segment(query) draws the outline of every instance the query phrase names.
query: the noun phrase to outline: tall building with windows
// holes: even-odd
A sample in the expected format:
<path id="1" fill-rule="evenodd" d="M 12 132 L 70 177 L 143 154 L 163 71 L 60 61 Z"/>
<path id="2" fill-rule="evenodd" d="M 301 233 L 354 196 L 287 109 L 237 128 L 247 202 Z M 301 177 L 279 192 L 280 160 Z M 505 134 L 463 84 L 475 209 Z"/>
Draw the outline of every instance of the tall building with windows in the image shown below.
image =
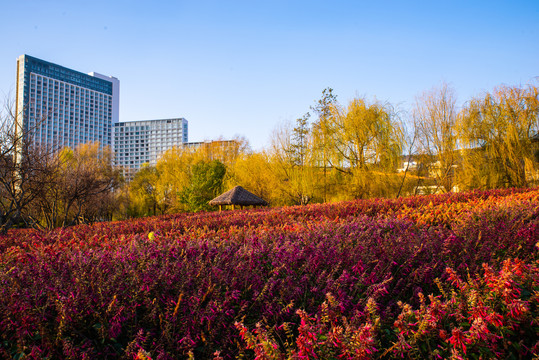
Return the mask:
<path id="1" fill-rule="evenodd" d="M 135 172 L 139 170 L 142 164 L 147 163 L 151 165 L 155 165 L 160 155 L 167 150 L 173 147 L 179 147 L 188 142 L 188 123 L 186 119 L 182 118 L 174 118 L 170 119 L 166 119 L 124 122 L 116 123 L 114 127 L 114 147 L 116 164 L 124 168 L 124 174 L 129 179 Z"/>
<path id="2" fill-rule="evenodd" d="M 59 149 L 66 146 L 73 148 L 80 144 L 91 142 L 99 142 L 101 146 L 113 146 L 113 127 L 119 120 L 119 79 L 95 73 L 86 74 L 26 55 L 21 55 L 17 60 L 17 79 L 16 98 L 17 130 L 30 135 L 35 144 Z"/>
<path id="3" fill-rule="evenodd" d="M 21 55 L 17 60 L 16 121 L 16 130 L 29 135 L 34 144 L 55 149 L 66 147 L 74 148 L 80 144 L 91 142 L 99 142 L 101 147 L 110 146 L 114 151 L 116 165 L 123 167 L 124 173 L 129 180 L 144 162 L 154 166 L 160 155 L 165 151 L 175 146 L 179 147 L 188 142 L 188 121 L 182 118 L 123 122 L 119 122 L 119 79 L 95 73 L 86 74 L 26 55 Z"/>

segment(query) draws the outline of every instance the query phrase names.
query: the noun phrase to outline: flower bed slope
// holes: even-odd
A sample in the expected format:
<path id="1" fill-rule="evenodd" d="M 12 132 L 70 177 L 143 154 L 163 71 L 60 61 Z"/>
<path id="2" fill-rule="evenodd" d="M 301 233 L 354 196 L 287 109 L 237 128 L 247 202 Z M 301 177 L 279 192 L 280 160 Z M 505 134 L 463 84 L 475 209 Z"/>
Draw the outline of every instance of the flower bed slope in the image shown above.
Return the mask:
<path id="1" fill-rule="evenodd" d="M 491 332 L 495 335 L 479 345 L 471 335 L 480 324 L 461 307 L 466 297 L 459 295 L 456 279 L 471 279 L 466 291 L 475 291 L 486 304 L 490 300 L 484 286 L 496 271 L 512 272 L 517 263 L 527 280 L 513 282 L 521 293 L 496 306 L 503 326 L 521 329 L 528 337 L 536 330 L 528 323 L 537 313 L 535 291 L 539 212 L 539 189 L 513 189 L 386 200 L 380 199 L 264 210 L 172 215 L 127 221 L 80 226 L 43 233 L 34 231 L 13 231 L 0 239 L 0 358 L 140 358 L 171 359 L 192 356 L 202 359 L 216 357 L 231 359 L 243 354 L 247 357 L 270 356 L 260 349 L 269 343 L 279 358 L 301 358 L 310 351 L 321 359 L 330 356 L 396 357 L 409 346 L 419 358 L 430 351 L 444 356 L 467 356 L 470 348 L 482 350 L 486 357 L 499 354 L 531 355 L 534 343 L 526 342 L 517 348 L 500 342 L 498 337 L 511 338 L 507 332 Z M 453 313 L 437 320 L 435 329 L 447 331 L 447 338 L 426 334 L 427 343 L 417 340 L 424 329 L 410 324 L 421 322 L 439 307 Z M 339 331 L 343 328 L 342 348 L 330 348 L 325 342 L 331 332 Z M 347 339 L 357 339 L 362 346 L 352 349 Z M 313 344 L 307 346 L 307 334 L 314 334 Z M 514 311 L 510 317 L 503 306 Z M 260 323 L 257 334 L 251 332 Z"/>

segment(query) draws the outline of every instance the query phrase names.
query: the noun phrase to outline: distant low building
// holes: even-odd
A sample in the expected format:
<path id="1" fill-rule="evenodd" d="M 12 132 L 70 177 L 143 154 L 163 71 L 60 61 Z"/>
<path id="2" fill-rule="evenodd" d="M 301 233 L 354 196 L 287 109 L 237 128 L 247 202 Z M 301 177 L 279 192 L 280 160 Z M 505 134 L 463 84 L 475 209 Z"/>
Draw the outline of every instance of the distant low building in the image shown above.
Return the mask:
<path id="1" fill-rule="evenodd" d="M 233 158 L 238 155 L 241 150 L 242 145 L 239 141 L 235 140 L 210 140 L 212 141 L 192 142 L 188 142 L 183 144 L 184 148 L 189 149 L 195 151 L 204 151 L 206 154 L 208 159 L 214 159 L 219 160 L 223 162 L 227 162 L 226 158 Z"/>
<path id="2" fill-rule="evenodd" d="M 397 172 L 401 172 L 412 171 L 416 169 L 417 169 L 418 164 L 416 161 L 412 160 L 408 161 L 404 161 L 401 163 L 401 167 L 397 169 Z"/>

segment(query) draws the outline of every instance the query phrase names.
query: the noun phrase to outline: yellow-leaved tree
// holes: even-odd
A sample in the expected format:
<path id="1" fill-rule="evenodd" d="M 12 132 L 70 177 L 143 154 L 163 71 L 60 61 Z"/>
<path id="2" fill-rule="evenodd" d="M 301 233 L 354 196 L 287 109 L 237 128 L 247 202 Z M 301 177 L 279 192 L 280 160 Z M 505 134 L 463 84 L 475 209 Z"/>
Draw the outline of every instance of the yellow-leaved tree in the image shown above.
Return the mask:
<path id="1" fill-rule="evenodd" d="M 273 164 L 268 153 L 264 151 L 247 153 L 237 158 L 233 166 L 229 168 L 226 183 L 228 188 L 232 188 L 233 186 L 240 185 L 249 191 L 265 200 L 272 206 L 286 205 L 280 189 L 279 180 L 274 169 L 275 164 Z"/>
<path id="2" fill-rule="evenodd" d="M 507 187 L 523 187 L 532 183 L 537 175 L 537 162 L 534 155 L 534 140 L 537 136 L 539 128 L 539 90 L 536 86 L 530 85 L 525 87 L 513 86 L 499 86 L 494 91 L 473 99 L 466 104 L 459 121 L 459 130 L 461 143 L 463 147 L 463 165 L 459 172 L 459 182 L 463 188 L 480 188 L 485 189 Z"/>
<path id="3" fill-rule="evenodd" d="M 324 138 L 324 156 L 331 169 L 338 172 L 342 176 L 340 194 L 343 199 L 352 198 L 364 198 L 378 196 L 396 196 L 400 182 L 396 170 L 400 162 L 404 138 L 402 127 L 391 105 L 377 102 L 369 103 L 363 98 L 355 98 L 346 107 L 335 104 L 330 108 L 331 116 L 323 117 L 317 125 L 318 138 Z"/>
<path id="4" fill-rule="evenodd" d="M 313 148 L 313 140 L 310 126 L 308 122 L 309 113 L 296 120 L 295 127 L 290 123 L 282 125 L 275 129 L 272 135 L 270 149 L 268 153 L 268 159 L 271 163 L 270 170 L 275 179 L 274 184 L 276 192 L 279 193 L 277 204 L 282 205 L 305 205 L 311 202 L 318 202 L 322 201 L 318 183 L 321 179 L 318 168 L 316 167 Z"/>
<path id="5" fill-rule="evenodd" d="M 248 142 L 243 138 L 238 137 L 231 140 L 220 140 L 203 142 L 190 146 L 175 147 L 163 153 L 155 167 L 156 178 L 155 185 L 152 189 L 152 196 L 155 200 L 155 207 L 162 213 L 169 213 L 185 211 L 197 211 L 210 209 L 206 203 L 223 190 L 223 185 L 228 169 L 233 167 L 235 163 L 249 148 Z M 138 196 L 139 203 L 145 191 L 137 192 L 131 191 L 132 196 Z"/>
<path id="6" fill-rule="evenodd" d="M 160 175 L 156 167 L 144 164 L 138 172 L 134 175 L 133 180 L 129 183 L 128 190 L 129 202 L 128 200 L 127 215 L 130 216 L 151 216 L 165 213 L 164 212 L 164 208 L 159 195 L 158 184 Z"/>

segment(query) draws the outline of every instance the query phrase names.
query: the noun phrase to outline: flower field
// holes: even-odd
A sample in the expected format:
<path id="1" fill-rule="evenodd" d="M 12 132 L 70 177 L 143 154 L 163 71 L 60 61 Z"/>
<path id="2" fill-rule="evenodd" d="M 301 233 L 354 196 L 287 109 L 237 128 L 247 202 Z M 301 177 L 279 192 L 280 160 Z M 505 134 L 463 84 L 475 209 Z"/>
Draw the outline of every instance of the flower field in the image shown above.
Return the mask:
<path id="1" fill-rule="evenodd" d="M 236 358 L 285 359 L 456 358 L 532 358 L 539 350 L 539 189 L 512 189 L 392 199 L 380 199 L 273 209 L 173 215 L 118 222 L 79 226 L 47 232 L 17 229 L 0 238 L 0 358 L 31 359 L 232 359 Z"/>

